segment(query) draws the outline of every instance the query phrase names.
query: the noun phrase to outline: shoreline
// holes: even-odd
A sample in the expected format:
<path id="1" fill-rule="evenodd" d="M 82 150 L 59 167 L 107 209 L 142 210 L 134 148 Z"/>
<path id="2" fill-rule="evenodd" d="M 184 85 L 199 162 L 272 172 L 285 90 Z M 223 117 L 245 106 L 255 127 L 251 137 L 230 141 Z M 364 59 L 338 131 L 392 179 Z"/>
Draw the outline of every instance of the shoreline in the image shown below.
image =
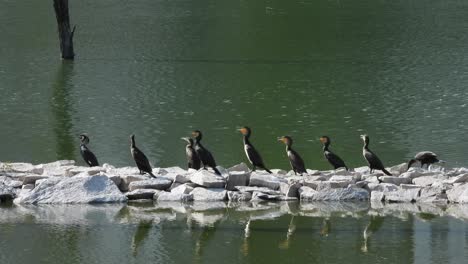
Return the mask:
<path id="1" fill-rule="evenodd" d="M 158 178 L 152 178 L 147 175 L 140 175 L 137 167 L 125 167 L 117 168 L 108 164 L 97 167 L 76 166 L 73 160 L 61 160 L 54 162 L 34 165 L 29 163 L 0 163 L 0 203 L 11 200 L 16 204 L 66 204 L 89 203 L 123 203 L 136 200 L 153 200 L 159 202 L 215 202 L 226 201 L 230 202 L 297 201 L 301 203 L 323 201 L 364 201 L 394 203 L 409 203 L 445 205 L 456 203 L 468 203 L 468 168 L 458 168 L 448 169 L 432 165 L 429 170 L 412 167 L 407 172 L 405 163 L 386 168 L 394 175 L 388 177 L 378 170 L 371 174 L 368 167 L 359 167 L 350 172 L 343 169 L 325 171 L 307 170 L 308 174 L 301 176 L 279 169 L 272 169 L 273 175 L 262 171 L 250 172 L 249 167 L 243 163 L 238 164 L 229 168 L 217 167 L 222 175 L 218 176 L 211 171 L 203 170 L 186 170 L 179 167 L 154 168 L 153 172 Z"/>

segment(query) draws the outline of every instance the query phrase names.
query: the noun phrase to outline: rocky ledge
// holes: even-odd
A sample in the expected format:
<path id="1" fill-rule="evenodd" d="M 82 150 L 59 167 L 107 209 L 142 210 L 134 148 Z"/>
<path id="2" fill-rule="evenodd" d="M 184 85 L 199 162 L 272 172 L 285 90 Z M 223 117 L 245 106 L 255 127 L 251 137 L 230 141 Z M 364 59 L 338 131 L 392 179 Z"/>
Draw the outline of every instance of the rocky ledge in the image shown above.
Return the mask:
<path id="1" fill-rule="evenodd" d="M 101 167 L 88 167 L 76 166 L 74 161 L 63 160 L 50 163 L 35 165 L 27 163 L 0 163 L 0 203 L 12 199 L 15 203 L 28 204 L 113 203 L 127 202 L 129 200 L 144 200 L 188 202 L 193 201 L 232 201 L 236 202 L 251 201 L 291 201 L 298 200 L 302 202 L 317 201 L 358 201 L 369 200 L 373 202 L 400 203 L 435 203 L 439 204 L 458 203 L 468 203 L 468 168 L 445 169 L 434 165 L 428 170 L 413 168 L 404 173 L 406 163 L 387 168 L 394 176 L 386 176 L 379 172 L 370 173 L 367 167 L 356 168 L 352 171 L 340 170 L 321 171 L 309 170 L 307 175 L 295 177 L 294 173 L 276 169 L 270 174 L 262 171 L 250 172 L 248 167 L 242 163 L 227 169 L 218 166 L 223 175 L 219 176 L 210 171 L 185 170 L 178 167 L 158 168 L 153 171 L 157 178 L 151 178 L 146 175 L 140 175 L 136 167 L 127 167 L 117 168 L 106 163 Z"/>

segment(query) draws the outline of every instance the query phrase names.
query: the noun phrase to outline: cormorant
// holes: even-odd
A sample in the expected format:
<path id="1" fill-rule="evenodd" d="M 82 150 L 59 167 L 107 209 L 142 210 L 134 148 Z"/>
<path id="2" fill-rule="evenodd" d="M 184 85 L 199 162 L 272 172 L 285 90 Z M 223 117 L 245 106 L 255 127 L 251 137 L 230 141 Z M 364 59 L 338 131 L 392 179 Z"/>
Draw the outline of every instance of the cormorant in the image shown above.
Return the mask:
<path id="1" fill-rule="evenodd" d="M 132 133 L 131 138 L 131 153 L 134 160 L 140 172 L 140 174 L 144 174 L 144 172 L 148 173 L 152 177 L 156 178 L 156 176 L 152 173 L 152 169 L 150 164 L 147 158 L 144 153 L 139 150 L 135 145 L 135 137 Z"/>
<path id="2" fill-rule="evenodd" d="M 334 168 L 335 169 L 337 169 L 343 167 L 347 170 L 348 170 L 348 168 L 340 157 L 329 150 L 329 146 L 331 142 L 330 138 L 327 136 L 322 136 L 321 138 L 320 136 L 320 140 L 323 144 L 323 152 L 325 157 Z"/>
<path id="3" fill-rule="evenodd" d="M 251 133 L 251 129 L 248 127 L 242 127 L 242 128 L 238 130 L 243 134 L 243 138 L 244 148 L 246 155 L 248 159 L 253 166 L 252 172 L 253 171 L 255 171 L 257 167 L 261 168 L 265 170 L 269 173 L 273 173 L 271 171 L 266 168 L 260 155 L 250 142 L 249 140 Z"/>
<path id="4" fill-rule="evenodd" d="M 361 135 L 361 139 L 362 139 L 364 143 L 363 150 L 363 155 L 366 160 L 367 160 L 370 170 L 371 174 L 372 173 L 374 169 L 383 171 L 386 175 L 392 175 L 391 173 L 386 170 L 383 164 L 376 154 L 371 151 L 368 147 L 369 143 L 369 137 L 366 135 Z"/>
<path id="5" fill-rule="evenodd" d="M 292 148 L 293 141 L 291 137 L 287 136 L 283 136 L 278 138 L 278 141 L 282 141 L 286 146 L 286 152 L 290 162 L 290 164 L 295 174 L 295 176 L 298 172 L 301 176 L 303 173 L 307 173 L 303 160 L 298 153 L 294 150 Z"/>
<path id="6" fill-rule="evenodd" d="M 188 168 L 193 168 L 191 169 L 199 170 L 201 167 L 201 161 L 199 157 L 194 148 L 194 143 L 192 138 L 186 137 L 180 138 L 188 143 L 186 146 L 186 153 L 188 164 Z"/>
<path id="7" fill-rule="evenodd" d="M 412 164 L 419 161 L 421 163 L 421 167 L 422 169 L 424 165 L 427 165 L 428 168 L 430 164 L 436 163 L 440 161 L 435 153 L 428 151 L 423 151 L 418 153 L 417 153 L 413 159 L 409 160 L 407 167 L 407 169 L 408 171 Z"/>
<path id="8" fill-rule="evenodd" d="M 82 157 L 87 164 L 91 167 L 95 166 L 99 166 L 98 160 L 97 159 L 95 155 L 91 152 L 87 146 L 88 143 L 89 145 L 89 138 L 86 134 L 82 134 L 79 136 L 81 141 L 80 146 L 80 152 Z"/>
<path id="9" fill-rule="evenodd" d="M 192 136 L 194 137 L 195 141 L 194 140 L 195 146 L 194 148 L 203 165 L 203 169 L 206 169 L 207 166 L 212 168 L 216 174 L 221 175 L 220 171 L 215 167 L 217 166 L 213 156 L 212 155 L 201 143 L 202 138 L 202 134 L 200 130 L 196 130 L 192 132 Z"/>

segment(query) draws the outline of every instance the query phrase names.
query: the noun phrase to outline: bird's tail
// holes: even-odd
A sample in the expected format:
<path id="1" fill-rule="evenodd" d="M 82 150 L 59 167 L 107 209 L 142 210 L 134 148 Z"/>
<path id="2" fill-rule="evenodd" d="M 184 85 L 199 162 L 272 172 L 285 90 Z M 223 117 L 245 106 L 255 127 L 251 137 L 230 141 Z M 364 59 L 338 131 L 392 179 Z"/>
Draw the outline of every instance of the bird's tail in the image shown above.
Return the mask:
<path id="1" fill-rule="evenodd" d="M 154 178 L 158 178 L 151 172 L 148 172 L 149 175 Z"/>
<path id="2" fill-rule="evenodd" d="M 412 159 L 408 161 L 408 163 L 406 171 L 408 171 L 411 166 L 413 166 L 411 165 L 417 161 L 414 159 Z"/>
<path id="3" fill-rule="evenodd" d="M 392 176 L 392 174 L 384 168 L 383 170 L 382 168 L 382 173 L 383 171 L 386 175 L 391 176 Z"/>
<path id="4" fill-rule="evenodd" d="M 264 170 L 271 174 L 273 173 L 268 169 L 265 167 L 263 167 Z"/>
<path id="5" fill-rule="evenodd" d="M 215 174 L 220 175 L 221 175 L 221 173 L 216 167 L 212 167 L 215 173 Z"/>

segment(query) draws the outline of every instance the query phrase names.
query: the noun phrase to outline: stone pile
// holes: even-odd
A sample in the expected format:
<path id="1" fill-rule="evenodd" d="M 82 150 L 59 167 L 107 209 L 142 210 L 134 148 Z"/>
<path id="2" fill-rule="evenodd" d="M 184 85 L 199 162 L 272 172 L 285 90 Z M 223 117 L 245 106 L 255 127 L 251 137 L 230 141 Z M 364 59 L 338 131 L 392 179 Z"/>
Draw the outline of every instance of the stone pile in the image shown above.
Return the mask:
<path id="1" fill-rule="evenodd" d="M 206 201 L 212 202 L 221 201 L 291 201 L 298 200 L 302 202 L 319 201 L 358 201 L 369 200 L 373 202 L 398 203 L 435 203 L 439 204 L 456 203 L 468 203 L 468 168 L 457 168 L 448 170 L 434 165 L 428 170 L 413 168 L 404 173 L 405 163 L 387 168 L 394 176 L 387 176 L 379 172 L 370 173 L 367 167 L 362 167 L 349 171 L 342 169 L 325 171 L 309 170 L 307 175 L 297 176 L 292 172 L 275 169 L 271 175 L 263 171 L 251 172 L 243 162 L 228 169 L 217 167 L 222 173 L 221 177 L 208 170 L 185 170 L 178 167 L 156 168 L 152 171 L 158 178 L 151 178 L 146 175 L 140 175 L 136 167 L 127 167 L 117 168 L 106 163 L 101 167 L 88 167 L 76 166 L 74 161 L 63 160 L 50 163 L 37 165 L 26 163 L 0 163 L 0 203 L 11 199 L 16 203 L 31 204 L 50 203 L 54 204 L 69 203 L 118 203 L 132 200 L 179 201 L 177 202 Z"/>

